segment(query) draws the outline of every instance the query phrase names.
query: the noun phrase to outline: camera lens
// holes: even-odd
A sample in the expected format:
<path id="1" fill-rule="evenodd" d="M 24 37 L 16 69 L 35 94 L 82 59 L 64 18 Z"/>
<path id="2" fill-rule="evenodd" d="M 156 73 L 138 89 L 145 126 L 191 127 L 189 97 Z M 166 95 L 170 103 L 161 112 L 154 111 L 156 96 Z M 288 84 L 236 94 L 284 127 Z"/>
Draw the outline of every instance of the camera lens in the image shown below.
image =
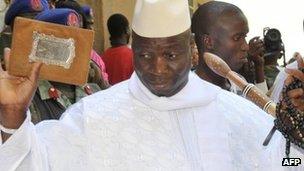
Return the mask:
<path id="1" fill-rule="evenodd" d="M 270 29 L 266 35 L 267 36 L 268 36 L 271 41 L 279 41 L 281 39 L 281 35 L 279 31 L 275 29 Z"/>
<path id="2" fill-rule="evenodd" d="M 272 52 L 281 50 L 281 43 L 282 45 L 281 35 L 280 31 L 276 29 L 269 29 L 268 31 L 267 29 L 267 33 L 264 36 L 264 40 L 266 52 Z"/>

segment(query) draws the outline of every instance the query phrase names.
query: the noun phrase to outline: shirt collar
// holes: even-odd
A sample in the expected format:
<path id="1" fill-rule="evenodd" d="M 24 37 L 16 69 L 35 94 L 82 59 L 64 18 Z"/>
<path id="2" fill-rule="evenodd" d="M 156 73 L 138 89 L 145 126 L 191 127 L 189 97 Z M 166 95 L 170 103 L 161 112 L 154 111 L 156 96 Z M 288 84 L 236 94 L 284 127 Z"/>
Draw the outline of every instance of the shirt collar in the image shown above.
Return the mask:
<path id="1" fill-rule="evenodd" d="M 215 99 L 220 90 L 220 88 L 201 79 L 196 75 L 190 72 L 189 76 L 189 80 L 185 87 L 180 91 L 176 94 L 170 97 L 159 97 L 150 92 L 142 83 L 139 79 L 135 72 L 134 72 L 130 79 L 129 84 L 129 89 L 133 96 L 138 100 L 142 102 L 152 108 L 158 110 L 162 111 L 175 110 L 194 107 L 203 106 L 208 104 Z"/>

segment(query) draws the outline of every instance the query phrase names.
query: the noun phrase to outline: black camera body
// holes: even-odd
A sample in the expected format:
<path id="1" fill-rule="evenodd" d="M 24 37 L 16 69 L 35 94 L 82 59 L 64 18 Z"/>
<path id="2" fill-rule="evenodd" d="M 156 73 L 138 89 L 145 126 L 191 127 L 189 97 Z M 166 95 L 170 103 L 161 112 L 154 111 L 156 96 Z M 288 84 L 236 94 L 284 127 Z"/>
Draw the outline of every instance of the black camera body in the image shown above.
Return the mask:
<path id="1" fill-rule="evenodd" d="M 279 53 L 281 54 L 279 58 L 279 59 L 283 56 L 285 55 L 285 50 L 284 45 L 281 38 L 281 34 L 279 30 L 278 29 L 266 27 L 266 28 L 263 29 L 264 41 L 265 50 L 265 54 L 264 57 L 266 57 L 276 55 Z"/>

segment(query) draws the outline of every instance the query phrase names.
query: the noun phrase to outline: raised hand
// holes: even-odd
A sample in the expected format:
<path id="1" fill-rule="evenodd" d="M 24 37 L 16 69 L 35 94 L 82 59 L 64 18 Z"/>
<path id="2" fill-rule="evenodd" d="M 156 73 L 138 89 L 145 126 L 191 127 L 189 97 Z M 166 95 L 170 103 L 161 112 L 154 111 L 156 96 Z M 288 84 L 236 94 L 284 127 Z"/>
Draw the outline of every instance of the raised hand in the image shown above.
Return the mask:
<path id="1" fill-rule="evenodd" d="M 278 103 L 276 112 L 277 118 L 275 121 L 275 125 L 276 129 L 280 131 L 286 139 L 286 149 L 285 151 L 286 157 L 289 157 L 290 149 L 290 144 L 292 143 L 303 149 L 304 149 L 304 130 L 303 123 L 304 99 L 303 86 L 304 76 L 303 69 L 304 63 L 302 58 L 299 54 L 296 57 L 298 64 L 298 69 L 284 69 L 289 75 L 285 81 L 285 86 L 282 91 L 282 96 L 279 103 Z"/>
<path id="2" fill-rule="evenodd" d="M 26 116 L 25 115 L 34 93 L 37 87 L 38 78 L 40 69 L 43 63 L 34 63 L 31 71 L 30 76 L 24 77 L 17 77 L 9 75 L 7 71 L 4 71 L 0 65 L 0 121 L 3 126 L 9 128 L 14 129 L 18 128 L 23 122 Z M 10 49 L 5 49 L 4 58 L 5 56 L 6 65 L 9 61 Z"/>
<path id="3" fill-rule="evenodd" d="M 299 88 L 291 90 L 287 93 L 291 100 L 292 104 L 298 109 L 302 111 L 304 111 L 304 92 L 302 88 Z M 290 74 L 289 75 L 285 81 L 285 86 L 289 85 L 290 84 L 294 81 L 294 78 L 296 78 L 303 82 L 304 82 L 304 73 L 301 71 L 297 69 L 285 69 L 286 73 Z M 302 56 L 299 54 L 298 53 L 295 57 L 297 61 L 298 64 L 298 68 L 303 68 L 304 66 L 304 64 Z"/>

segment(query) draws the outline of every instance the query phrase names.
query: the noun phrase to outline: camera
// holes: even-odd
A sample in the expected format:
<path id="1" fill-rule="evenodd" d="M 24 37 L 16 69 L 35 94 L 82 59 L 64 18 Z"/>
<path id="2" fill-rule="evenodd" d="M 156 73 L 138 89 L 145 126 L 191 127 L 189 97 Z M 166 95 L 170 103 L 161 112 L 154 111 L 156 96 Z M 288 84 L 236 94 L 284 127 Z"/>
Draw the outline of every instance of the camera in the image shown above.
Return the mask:
<path id="1" fill-rule="evenodd" d="M 284 45 L 281 38 L 281 34 L 279 30 L 278 29 L 266 27 L 265 29 L 264 27 L 263 33 L 264 39 L 265 53 L 264 57 L 274 56 L 275 54 L 277 57 L 278 53 L 280 54 L 279 59 L 283 56 L 285 55 L 285 50 Z"/>

